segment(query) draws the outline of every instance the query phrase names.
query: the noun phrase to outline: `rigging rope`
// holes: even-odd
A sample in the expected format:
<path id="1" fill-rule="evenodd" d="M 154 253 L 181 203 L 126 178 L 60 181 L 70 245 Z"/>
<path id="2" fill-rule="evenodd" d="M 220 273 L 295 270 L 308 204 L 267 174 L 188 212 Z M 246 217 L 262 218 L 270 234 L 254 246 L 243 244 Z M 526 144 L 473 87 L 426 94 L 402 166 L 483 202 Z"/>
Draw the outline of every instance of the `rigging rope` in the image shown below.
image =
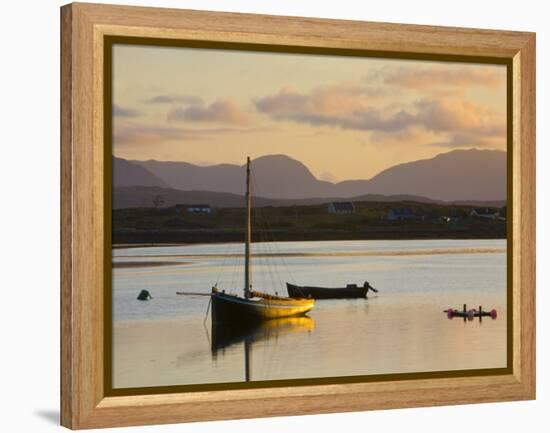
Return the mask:
<path id="1" fill-rule="evenodd" d="M 265 216 L 261 207 L 256 207 L 259 225 L 265 233 L 267 235 L 265 239 L 266 244 L 265 245 L 270 255 L 279 259 L 286 274 L 290 277 L 288 281 L 297 282 L 291 270 L 278 246 L 278 242 L 276 242 L 273 234 L 274 231 L 269 221 Z M 278 269 L 278 263 L 274 259 L 273 265 L 281 287 L 284 289 L 285 285 L 281 279 L 281 273 Z M 254 172 L 250 173 L 255 192 L 259 191 L 258 184 Z"/>
<path id="2" fill-rule="evenodd" d="M 265 217 L 263 209 L 260 207 L 255 207 L 257 219 L 256 220 L 260 229 L 260 235 L 264 241 L 263 246 L 265 248 L 267 258 L 272 257 L 274 260 L 268 260 L 268 267 L 273 279 L 274 289 L 277 285 L 277 279 L 282 290 L 283 290 L 285 286 L 281 278 L 281 273 L 276 259 L 282 259 L 282 255 L 278 251 L 274 251 L 272 247 L 276 247 L 273 231 L 269 222 L 268 218 Z M 259 192 L 257 181 L 254 173 L 251 175 L 254 190 Z M 292 276 L 287 267 L 286 271 L 291 278 Z"/>

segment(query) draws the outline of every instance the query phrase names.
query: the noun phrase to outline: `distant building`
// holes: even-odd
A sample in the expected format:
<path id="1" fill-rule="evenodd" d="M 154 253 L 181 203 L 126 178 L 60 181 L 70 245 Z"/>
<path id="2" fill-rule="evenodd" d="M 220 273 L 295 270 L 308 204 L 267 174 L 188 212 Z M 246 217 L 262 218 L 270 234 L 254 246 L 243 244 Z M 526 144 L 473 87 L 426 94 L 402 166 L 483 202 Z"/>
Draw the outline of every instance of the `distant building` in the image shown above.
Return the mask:
<path id="1" fill-rule="evenodd" d="M 183 205 L 179 204 L 175 206 L 178 211 L 182 211 L 184 210 L 188 213 L 206 213 L 210 214 L 212 211 L 211 206 L 207 204 L 203 204 Z"/>
<path id="2" fill-rule="evenodd" d="M 387 213 L 386 218 L 389 221 L 397 221 L 414 220 L 420 218 L 414 214 L 410 208 L 393 208 Z"/>
<path id="3" fill-rule="evenodd" d="M 331 202 L 328 206 L 328 213 L 333 214 L 353 214 L 355 211 L 355 207 L 353 203 L 354 202 Z"/>
<path id="4" fill-rule="evenodd" d="M 497 210 L 489 208 L 475 208 L 475 209 L 471 211 L 471 216 L 474 217 L 482 219 L 495 220 L 499 218 L 499 213 Z"/>
<path id="5" fill-rule="evenodd" d="M 506 221 L 507 210 L 507 206 L 506 205 L 502 207 L 498 213 L 498 220 L 501 221 Z"/>
<path id="6" fill-rule="evenodd" d="M 457 216 L 451 216 L 443 215 L 445 216 L 441 216 L 440 219 L 442 222 L 449 223 L 455 223 L 460 221 L 460 218 Z"/>

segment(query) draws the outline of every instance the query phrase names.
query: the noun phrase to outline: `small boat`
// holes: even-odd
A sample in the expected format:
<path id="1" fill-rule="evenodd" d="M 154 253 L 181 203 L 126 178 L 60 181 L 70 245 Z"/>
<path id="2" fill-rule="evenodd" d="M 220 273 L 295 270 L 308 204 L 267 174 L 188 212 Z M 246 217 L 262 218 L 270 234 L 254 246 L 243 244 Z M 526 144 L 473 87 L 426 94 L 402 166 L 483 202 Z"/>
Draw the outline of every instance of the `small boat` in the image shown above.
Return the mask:
<path id="1" fill-rule="evenodd" d="M 450 308 L 444 311 L 449 319 L 456 317 L 464 318 L 464 321 L 468 320 L 472 320 L 477 317 L 481 321 L 483 317 L 491 317 L 494 321 L 497 317 L 497 312 L 495 308 L 490 311 L 484 311 L 480 305 L 478 309 L 468 309 L 465 303 L 462 310 Z"/>
<path id="2" fill-rule="evenodd" d="M 361 287 L 356 284 L 349 284 L 345 287 L 337 288 L 317 287 L 311 286 L 300 286 L 286 282 L 286 284 L 288 293 L 290 297 L 295 298 L 331 299 L 354 298 L 367 298 L 368 292 L 369 290 L 377 293 L 379 291 L 366 282 Z"/>
<path id="3" fill-rule="evenodd" d="M 281 297 L 258 291 L 252 289 L 251 278 L 251 196 L 250 173 L 250 160 L 248 156 L 246 168 L 246 193 L 245 197 L 246 207 L 245 246 L 244 287 L 243 296 L 228 293 L 214 286 L 209 294 L 201 293 L 175 292 L 182 295 L 198 295 L 211 297 L 212 313 L 212 324 L 237 324 L 256 322 L 265 320 L 299 316 L 307 313 L 315 306 L 315 299 L 304 297 Z"/>

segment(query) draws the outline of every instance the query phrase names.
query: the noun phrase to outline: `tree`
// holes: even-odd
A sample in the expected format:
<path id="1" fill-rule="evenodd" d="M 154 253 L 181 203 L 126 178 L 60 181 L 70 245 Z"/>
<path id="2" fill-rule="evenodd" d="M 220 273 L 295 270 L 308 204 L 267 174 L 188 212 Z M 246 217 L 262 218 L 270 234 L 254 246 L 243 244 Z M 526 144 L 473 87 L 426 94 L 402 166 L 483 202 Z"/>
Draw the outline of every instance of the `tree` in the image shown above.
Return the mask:
<path id="1" fill-rule="evenodd" d="M 157 208 L 157 209 L 165 203 L 164 198 L 160 195 L 156 195 L 155 197 L 154 195 L 152 202 L 155 208 Z"/>

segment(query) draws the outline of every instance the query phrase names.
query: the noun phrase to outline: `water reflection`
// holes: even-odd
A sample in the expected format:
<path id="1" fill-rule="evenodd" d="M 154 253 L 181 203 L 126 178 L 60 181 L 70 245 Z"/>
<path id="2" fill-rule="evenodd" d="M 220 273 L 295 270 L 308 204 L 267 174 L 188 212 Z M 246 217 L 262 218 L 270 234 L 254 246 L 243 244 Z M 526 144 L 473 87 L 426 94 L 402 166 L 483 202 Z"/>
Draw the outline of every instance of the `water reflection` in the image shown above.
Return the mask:
<path id="1" fill-rule="evenodd" d="M 310 316 L 301 316 L 268 320 L 259 322 L 255 324 L 247 324 L 246 326 L 242 324 L 211 324 L 211 349 L 213 358 L 223 354 L 226 348 L 245 342 L 253 343 L 263 341 L 271 340 L 276 341 L 288 334 L 300 332 L 311 332 L 315 327 L 315 322 Z"/>
<path id="2" fill-rule="evenodd" d="M 489 368 L 506 367 L 507 345 L 506 254 L 480 254 L 387 256 L 329 256 L 288 258 L 286 265 L 296 281 L 319 281 L 335 287 L 350 281 L 370 280 L 382 289 L 380 296 L 370 296 L 368 300 L 329 300 L 318 303 L 308 316 L 263 323 L 253 327 L 211 329 L 210 321 L 203 322 L 208 300 L 203 296 L 174 298 L 175 291 L 210 291 L 213 269 L 221 268 L 219 284 L 228 287 L 243 287 L 242 272 L 228 260 L 214 258 L 186 259 L 189 263 L 173 266 L 116 268 L 113 274 L 113 375 L 115 387 L 169 386 L 176 384 L 239 382 L 245 379 L 245 345 L 250 346 L 252 381 L 270 380 Z M 283 252 L 347 251 L 398 250 L 457 247 L 506 247 L 505 241 L 442 241 L 371 242 L 365 241 L 320 243 L 312 242 L 280 244 Z M 141 255 L 155 251 L 154 255 L 209 253 L 223 252 L 225 246 L 211 244 L 175 247 L 143 248 Z M 449 321 L 442 311 L 451 307 L 460 309 L 466 301 L 469 308 L 497 309 L 498 319 L 475 317 L 472 322 L 459 317 Z M 155 300 L 148 302 L 135 301 L 135 297 L 141 289 L 149 290 Z M 266 274 L 267 270 L 261 262 L 255 265 L 259 275 Z M 136 249 L 127 249 L 123 255 L 133 254 Z M 264 285 L 278 289 L 267 280 Z"/>
<path id="3" fill-rule="evenodd" d="M 270 345 L 276 345 L 279 339 L 283 338 L 288 335 L 296 333 L 311 332 L 315 327 L 315 322 L 310 316 L 300 316 L 267 320 L 245 325 L 237 323 L 228 325 L 227 323 L 221 324 L 212 322 L 211 329 L 210 339 L 212 359 L 216 361 L 221 354 L 222 359 L 226 349 L 243 343 L 244 351 L 244 361 L 245 381 L 251 381 L 252 346 L 254 343 L 270 341 Z"/>

